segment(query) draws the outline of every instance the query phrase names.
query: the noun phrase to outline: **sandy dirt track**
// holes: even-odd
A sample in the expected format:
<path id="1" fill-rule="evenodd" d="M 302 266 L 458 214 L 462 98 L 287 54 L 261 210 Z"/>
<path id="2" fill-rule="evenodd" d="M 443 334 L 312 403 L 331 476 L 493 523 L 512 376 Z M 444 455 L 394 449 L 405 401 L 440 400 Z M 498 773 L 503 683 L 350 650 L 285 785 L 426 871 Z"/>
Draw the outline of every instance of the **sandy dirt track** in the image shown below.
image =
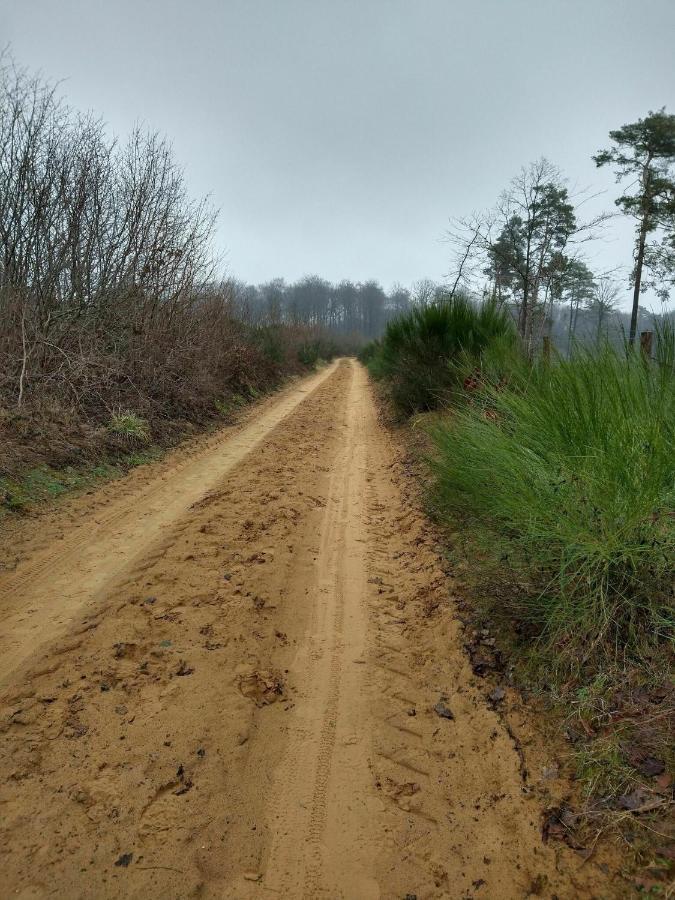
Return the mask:
<path id="1" fill-rule="evenodd" d="M 471 674 L 431 531 L 414 502 L 396 442 L 379 424 L 366 373 L 355 361 L 343 360 L 271 399 L 236 429 L 227 429 L 96 496 L 73 501 L 38 529 L 21 531 L 10 571 L 0 574 L 2 619 L 1 756 L 2 896 L 82 898 L 400 898 L 617 897 L 596 868 L 565 848 L 542 844 L 539 806 L 526 785 L 512 739 L 485 698 L 485 686 Z"/>

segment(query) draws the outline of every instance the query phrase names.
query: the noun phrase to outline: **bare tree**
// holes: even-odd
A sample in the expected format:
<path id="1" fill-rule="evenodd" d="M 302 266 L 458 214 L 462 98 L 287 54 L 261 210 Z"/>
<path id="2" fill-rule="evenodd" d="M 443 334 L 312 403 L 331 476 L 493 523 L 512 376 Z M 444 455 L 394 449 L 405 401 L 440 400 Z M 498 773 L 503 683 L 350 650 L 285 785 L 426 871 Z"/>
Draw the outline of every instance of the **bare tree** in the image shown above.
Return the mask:
<path id="1" fill-rule="evenodd" d="M 430 279 L 421 279 L 413 283 L 412 288 L 412 294 L 411 299 L 413 304 L 419 306 L 426 306 L 433 302 L 436 296 L 436 292 L 438 285 Z"/>
<path id="2" fill-rule="evenodd" d="M 596 280 L 594 292 L 587 302 L 587 308 L 594 316 L 596 321 L 595 330 L 595 337 L 596 345 L 600 345 L 603 334 L 607 333 L 608 318 L 613 314 L 617 307 L 620 290 L 619 286 L 614 279 L 609 276 L 601 276 Z"/>
<path id="3" fill-rule="evenodd" d="M 49 378 L 83 377 L 83 362 L 97 335 L 138 358 L 158 333 L 174 330 L 180 312 L 192 305 L 196 286 L 212 277 L 215 261 L 210 247 L 215 215 L 206 201 L 193 201 L 186 193 L 183 173 L 176 164 L 170 146 L 156 134 L 136 130 L 123 147 L 108 136 L 101 120 L 76 114 L 58 98 L 54 86 L 17 68 L 9 57 L 0 59 L 0 310 L 3 322 L 1 349 L 16 372 L 17 392 L 22 399 L 34 380 L 50 372 Z"/>

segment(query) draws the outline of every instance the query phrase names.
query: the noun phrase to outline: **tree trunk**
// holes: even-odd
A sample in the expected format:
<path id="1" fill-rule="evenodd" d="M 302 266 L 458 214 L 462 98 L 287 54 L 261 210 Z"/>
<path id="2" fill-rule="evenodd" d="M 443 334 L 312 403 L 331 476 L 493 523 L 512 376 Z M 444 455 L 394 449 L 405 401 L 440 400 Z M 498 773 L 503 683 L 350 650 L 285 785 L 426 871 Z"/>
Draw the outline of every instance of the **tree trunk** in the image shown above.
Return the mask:
<path id="1" fill-rule="evenodd" d="M 572 354 L 573 339 L 576 337 L 576 331 L 579 307 L 579 300 L 570 300 L 570 314 L 568 326 L 568 340 L 567 353 L 568 359 Z"/>
<path id="2" fill-rule="evenodd" d="M 642 272 L 644 262 L 646 239 L 650 226 L 650 215 L 651 201 L 650 190 L 652 154 L 650 150 L 643 169 L 642 181 L 641 218 L 637 251 L 635 264 L 633 301 L 630 326 L 629 343 L 631 347 L 635 344 L 637 333 L 638 314 Z"/>
<path id="3" fill-rule="evenodd" d="M 599 347 L 601 343 L 601 339 L 602 323 L 604 316 L 604 308 L 601 303 L 598 308 L 598 318 L 596 334 L 596 347 Z"/>
<path id="4" fill-rule="evenodd" d="M 634 284 L 633 302 L 631 315 L 629 341 L 630 346 L 634 345 L 637 333 L 638 315 L 642 272 L 644 260 L 646 240 L 649 224 L 648 214 L 644 212 L 640 228 L 638 247 L 636 258 Z"/>

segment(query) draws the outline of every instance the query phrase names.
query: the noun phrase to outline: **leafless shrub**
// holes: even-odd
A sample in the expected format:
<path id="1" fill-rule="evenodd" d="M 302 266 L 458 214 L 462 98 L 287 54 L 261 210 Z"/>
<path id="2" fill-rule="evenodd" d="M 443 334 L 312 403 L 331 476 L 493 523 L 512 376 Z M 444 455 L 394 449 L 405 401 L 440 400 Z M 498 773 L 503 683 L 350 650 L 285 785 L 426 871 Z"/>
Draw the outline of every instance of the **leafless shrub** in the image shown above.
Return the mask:
<path id="1" fill-rule="evenodd" d="M 192 201 L 169 144 L 157 134 L 136 129 L 123 145 L 110 137 L 101 119 L 76 113 L 59 98 L 53 85 L 20 69 L 7 54 L 0 58 L 0 406 L 26 417 L 38 407 L 77 409 L 82 420 L 103 426 L 116 409 L 132 409 L 150 421 L 157 418 L 199 420 L 214 414 L 214 399 L 231 391 L 245 392 L 269 386 L 294 364 L 293 349 L 298 329 L 247 324 L 235 318 L 231 285 L 213 280 L 217 262 L 211 247 L 216 214 L 207 200 Z M 276 353 L 268 353 L 269 330 L 275 331 Z"/>

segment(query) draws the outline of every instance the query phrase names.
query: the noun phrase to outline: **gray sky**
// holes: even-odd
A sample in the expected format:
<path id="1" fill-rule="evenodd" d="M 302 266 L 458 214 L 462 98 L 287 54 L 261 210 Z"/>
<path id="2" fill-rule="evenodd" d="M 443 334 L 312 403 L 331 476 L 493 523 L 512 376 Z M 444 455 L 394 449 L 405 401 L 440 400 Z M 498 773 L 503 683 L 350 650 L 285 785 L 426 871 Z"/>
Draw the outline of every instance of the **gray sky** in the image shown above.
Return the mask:
<path id="1" fill-rule="evenodd" d="M 115 132 L 124 134 L 139 120 L 169 135 L 195 194 L 209 193 L 220 212 L 218 240 L 231 274 L 256 283 L 279 275 L 291 280 L 314 271 L 332 280 L 377 278 L 386 286 L 427 276 L 439 280 L 448 270 L 448 247 L 441 241 L 449 218 L 489 206 L 519 167 L 544 154 L 563 169 L 573 185 L 609 190 L 599 205 L 611 209 L 617 190 L 610 172 L 596 170 L 589 156 L 608 142 L 608 131 L 665 104 L 675 112 L 675 0 L 343 0 L 0 0 L 0 43 L 10 43 L 18 62 L 65 81 L 62 89 L 74 106 L 99 112 Z M 589 250 L 591 265 L 599 269 L 630 262 L 631 225 L 613 222 L 603 243 Z"/>

